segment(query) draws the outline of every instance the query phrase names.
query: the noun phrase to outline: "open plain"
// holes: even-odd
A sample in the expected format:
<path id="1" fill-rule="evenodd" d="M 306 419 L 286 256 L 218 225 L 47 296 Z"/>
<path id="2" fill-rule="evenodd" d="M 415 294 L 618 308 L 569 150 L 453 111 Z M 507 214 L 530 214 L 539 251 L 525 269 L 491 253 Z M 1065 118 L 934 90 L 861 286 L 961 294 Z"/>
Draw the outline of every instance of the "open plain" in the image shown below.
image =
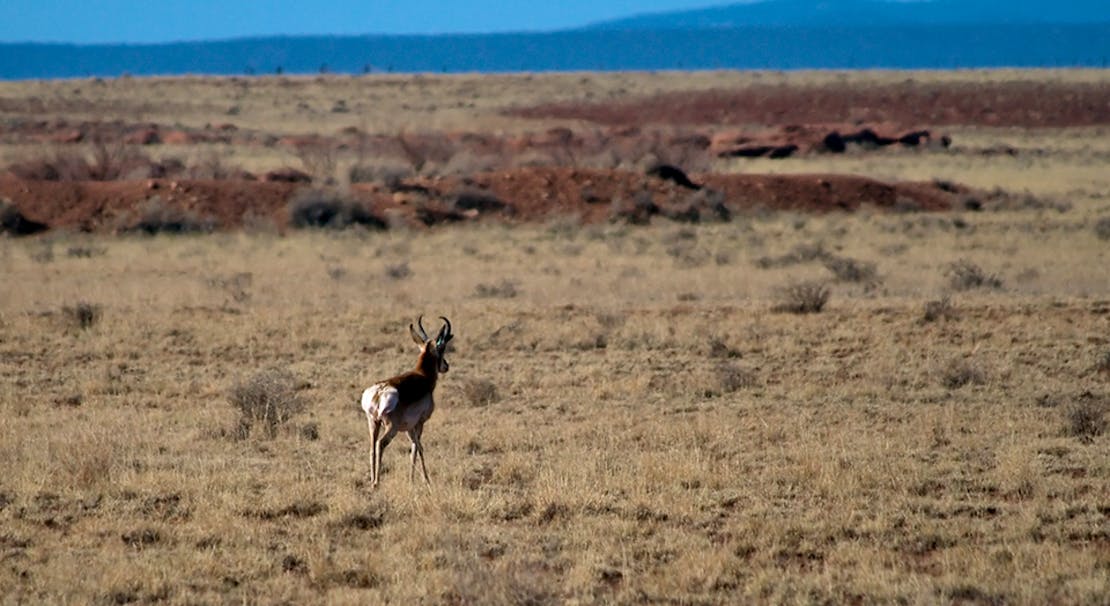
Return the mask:
<path id="1" fill-rule="evenodd" d="M 1106 70 L 948 73 L 704 73 L 137 79 L 0 83 L 0 194 L 36 235 L 0 237 L 0 603 L 426 603 L 430 604 L 669 603 L 1106 604 L 1110 588 L 1110 77 Z M 417 357 L 406 328 L 417 315 L 450 317 L 456 334 L 423 441 L 432 485 L 408 482 L 408 441 L 400 437 L 386 452 L 382 485 L 369 487 L 370 440 L 357 398 L 366 385 L 410 368 Z M 922 145 L 866 141 L 838 151 L 812 143 L 810 133 L 930 133 Z M 278 417 L 242 416 L 250 397 L 277 403 Z M 662 163 L 685 169 L 697 190 L 649 170 Z M 262 178 L 285 168 L 306 174 L 313 183 Z M 784 158 L 751 152 L 791 146 Z M 340 209 L 324 221 L 304 209 Z"/>

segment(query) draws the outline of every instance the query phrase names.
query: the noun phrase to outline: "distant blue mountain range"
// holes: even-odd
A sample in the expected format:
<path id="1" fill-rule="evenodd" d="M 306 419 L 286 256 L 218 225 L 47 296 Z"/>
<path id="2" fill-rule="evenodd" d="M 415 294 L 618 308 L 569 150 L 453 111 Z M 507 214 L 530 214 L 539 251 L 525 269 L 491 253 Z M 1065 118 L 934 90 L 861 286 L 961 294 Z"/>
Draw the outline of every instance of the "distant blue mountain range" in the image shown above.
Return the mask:
<path id="1" fill-rule="evenodd" d="M 930 2 L 888 2 L 877 0 L 769 0 L 702 10 L 640 16 L 559 32 L 412 36 L 278 37 L 139 45 L 0 44 L 0 79 L 20 79 L 131 75 L 410 72 L 499 72 L 584 70 L 878 68 L 933 69 L 992 67 L 1106 67 L 1110 61 L 1110 0 L 1063 0 L 1054 3 L 1030 0 L 934 0 Z"/>
<path id="2" fill-rule="evenodd" d="M 932 25 L 1075 24 L 1110 24 L 1110 0 L 914 0 L 902 1 L 880 0 L 763 0 L 738 3 L 697 10 L 641 15 L 595 24 L 586 29 L 629 30 L 707 28 L 758 26 L 787 27 Z"/>

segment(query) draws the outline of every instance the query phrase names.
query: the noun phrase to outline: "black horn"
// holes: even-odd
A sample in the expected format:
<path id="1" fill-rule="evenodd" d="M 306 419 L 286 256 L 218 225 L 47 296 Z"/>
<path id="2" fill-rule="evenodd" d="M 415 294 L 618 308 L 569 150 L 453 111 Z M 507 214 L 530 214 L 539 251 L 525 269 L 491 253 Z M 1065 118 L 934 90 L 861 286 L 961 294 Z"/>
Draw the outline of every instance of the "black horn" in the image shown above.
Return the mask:
<path id="1" fill-rule="evenodd" d="M 429 340 L 426 330 L 422 325 L 422 315 L 419 315 L 417 325 L 420 331 L 421 336 L 425 341 Z"/>

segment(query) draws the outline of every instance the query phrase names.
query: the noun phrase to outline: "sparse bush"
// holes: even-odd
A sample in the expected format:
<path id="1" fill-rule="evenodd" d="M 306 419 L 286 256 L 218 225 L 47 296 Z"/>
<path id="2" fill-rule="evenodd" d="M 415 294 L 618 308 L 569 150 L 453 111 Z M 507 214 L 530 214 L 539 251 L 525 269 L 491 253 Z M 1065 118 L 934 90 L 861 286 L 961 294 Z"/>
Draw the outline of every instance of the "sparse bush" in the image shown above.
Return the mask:
<path id="1" fill-rule="evenodd" d="M 395 280 L 399 280 L 407 278 L 411 276 L 412 272 L 407 262 L 402 262 L 397 264 L 389 265 L 385 268 L 385 275 L 389 278 Z"/>
<path id="2" fill-rule="evenodd" d="M 954 319 L 958 316 L 958 312 L 948 296 L 945 296 L 940 299 L 926 302 L 924 307 L 923 322 L 933 322 L 941 319 L 946 320 Z"/>
<path id="3" fill-rule="evenodd" d="M 807 282 L 796 282 L 779 289 L 778 295 L 780 302 L 773 307 L 772 311 L 801 314 L 810 313 L 817 313 L 823 310 L 830 297 L 830 289 L 821 281 L 809 281 Z"/>
<path id="4" fill-rule="evenodd" d="M 740 390 L 753 387 L 757 385 L 757 378 L 754 372 L 730 363 L 722 363 L 717 367 L 715 375 L 717 380 L 717 385 L 722 393 L 729 393 Z"/>
<path id="5" fill-rule="evenodd" d="M 350 183 L 382 182 L 388 190 L 394 191 L 402 180 L 412 175 L 412 169 L 400 165 L 378 164 L 369 164 L 360 163 L 351 166 L 348 171 L 348 179 Z"/>
<path id="6" fill-rule="evenodd" d="M 120 143 L 109 144 L 103 141 L 97 141 L 87 148 L 61 148 L 8 166 L 8 171 L 18 177 L 29 180 L 58 181 L 108 181 L 131 177 L 145 178 L 150 176 L 154 163 L 146 154 L 133 146 Z"/>
<path id="7" fill-rule="evenodd" d="M 632 200 L 625 200 L 617 197 L 612 201 L 610 211 L 610 221 L 626 223 L 636 225 L 645 225 L 649 223 L 652 217 L 660 213 L 660 209 L 653 200 L 650 192 L 642 191 L 633 196 Z"/>
<path id="8" fill-rule="evenodd" d="M 81 301 L 72 306 L 67 306 L 63 307 L 63 313 L 73 325 L 82 330 L 87 330 L 97 323 L 101 317 L 102 313 L 102 306 L 84 301 Z"/>
<path id="9" fill-rule="evenodd" d="M 976 264 L 966 259 L 962 259 L 950 264 L 945 271 L 949 279 L 949 286 L 954 290 L 963 291 L 982 288 L 995 289 L 1001 289 L 1003 285 L 1001 278 L 993 274 L 989 274 Z"/>
<path id="10" fill-rule="evenodd" d="M 1090 441 L 1104 433 L 1107 428 L 1107 413 L 1110 408 L 1110 398 L 1097 396 L 1090 392 L 1084 392 L 1075 401 L 1065 408 L 1066 432 L 1068 436 L 1079 438 L 1082 441 Z"/>
<path id="11" fill-rule="evenodd" d="M 500 398 L 496 385 L 491 381 L 484 379 L 468 378 L 462 382 L 462 390 L 463 400 L 467 405 L 476 407 L 488 405 L 497 402 Z"/>
<path id="12" fill-rule="evenodd" d="M 193 212 L 164 203 L 159 196 L 153 196 L 143 205 L 139 212 L 139 218 L 134 224 L 124 227 L 122 231 L 127 232 L 138 232 L 150 235 L 163 234 L 186 234 L 207 233 L 213 231 L 215 224 L 213 220 L 200 218 Z"/>
<path id="13" fill-rule="evenodd" d="M 43 231 L 47 229 L 47 225 L 26 218 L 12 202 L 6 198 L 0 198 L 0 234 L 10 234 L 18 236 L 31 235 Z"/>
<path id="14" fill-rule="evenodd" d="M 478 213 L 497 212 L 505 212 L 513 209 L 508 204 L 489 192 L 478 190 L 465 190 L 458 193 L 454 196 L 453 204 L 454 208 L 464 211 L 477 211 Z"/>
<path id="15" fill-rule="evenodd" d="M 294 152 L 306 173 L 310 174 L 314 179 L 324 183 L 334 183 L 337 174 L 338 156 L 336 148 L 328 141 L 321 140 L 304 143 L 296 147 Z"/>
<path id="16" fill-rule="evenodd" d="M 776 257 L 762 257 L 756 260 L 755 264 L 762 269 L 766 269 L 790 266 L 813 261 L 825 259 L 831 256 L 824 248 L 823 244 L 801 244 L 794 247 L 789 253 Z"/>
<path id="17" fill-rule="evenodd" d="M 66 249 L 66 256 L 72 258 L 90 258 L 96 256 L 100 256 L 106 254 L 106 249 L 102 247 L 96 247 L 89 245 L 72 245 Z"/>
<path id="18" fill-rule="evenodd" d="M 1101 218 L 1095 223 L 1094 228 L 1095 235 L 1101 240 L 1110 240 L 1110 216 Z"/>
<path id="19" fill-rule="evenodd" d="M 879 281 L 875 263 L 859 261 L 852 258 L 830 255 L 821 260 L 824 267 L 830 271 L 838 281 L 856 283 L 874 284 Z"/>
<path id="20" fill-rule="evenodd" d="M 517 285 L 514 281 L 504 279 L 495 284 L 479 283 L 475 289 L 475 296 L 482 298 L 515 298 L 519 293 Z"/>
<path id="21" fill-rule="evenodd" d="M 1110 376 L 1110 349 L 1101 353 L 1098 357 L 1094 367 L 1095 372 Z"/>
<path id="22" fill-rule="evenodd" d="M 985 374 L 981 369 L 970 361 L 962 357 L 955 357 L 942 369 L 941 376 L 941 381 L 944 386 L 950 389 L 957 389 L 970 384 L 974 384 L 979 385 L 985 383 Z"/>
<path id="23" fill-rule="evenodd" d="M 382 230 L 386 228 L 386 222 L 381 218 L 373 214 L 362 204 L 355 202 L 333 190 L 327 189 L 309 188 L 298 191 L 288 204 L 290 223 L 297 228 L 323 228 L 340 229 L 355 225 L 367 228 Z"/>
<path id="24" fill-rule="evenodd" d="M 239 382 L 232 387 L 228 396 L 230 404 L 239 411 L 240 417 L 236 433 L 238 437 L 247 437 L 258 427 L 265 431 L 268 437 L 275 436 L 279 428 L 303 410 L 307 403 L 296 393 L 297 385 L 296 380 L 289 371 L 273 369 L 259 373 L 247 380 Z"/>
<path id="25" fill-rule="evenodd" d="M 682 205 L 665 213 L 668 218 L 675 221 L 692 223 L 713 222 L 729 222 L 732 218 L 732 212 L 725 202 L 725 195 L 718 191 L 702 188 L 690 194 Z"/>

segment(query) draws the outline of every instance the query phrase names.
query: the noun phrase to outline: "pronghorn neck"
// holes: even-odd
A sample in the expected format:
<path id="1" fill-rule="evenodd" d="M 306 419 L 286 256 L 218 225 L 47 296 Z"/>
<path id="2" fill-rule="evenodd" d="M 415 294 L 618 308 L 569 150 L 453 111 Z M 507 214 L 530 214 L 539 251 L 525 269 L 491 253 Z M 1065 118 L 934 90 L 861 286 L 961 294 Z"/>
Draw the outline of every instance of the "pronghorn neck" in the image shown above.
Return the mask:
<path id="1" fill-rule="evenodd" d="M 418 359 L 415 371 L 419 374 L 426 376 L 432 381 L 433 387 L 438 377 L 438 372 L 439 358 L 433 351 L 423 350 Z"/>

